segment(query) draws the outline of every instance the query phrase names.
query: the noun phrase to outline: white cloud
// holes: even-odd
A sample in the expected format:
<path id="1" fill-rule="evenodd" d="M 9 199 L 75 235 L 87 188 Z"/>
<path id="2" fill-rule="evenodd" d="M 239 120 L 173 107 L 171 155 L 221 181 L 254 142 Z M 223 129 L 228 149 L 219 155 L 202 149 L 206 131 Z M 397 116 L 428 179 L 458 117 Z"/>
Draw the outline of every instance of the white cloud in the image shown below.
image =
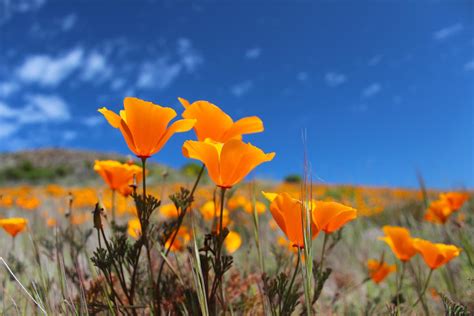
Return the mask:
<path id="1" fill-rule="evenodd" d="M 97 52 L 91 52 L 88 56 L 83 63 L 83 67 L 81 77 L 84 81 L 89 81 L 93 80 L 95 82 L 100 82 L 108 78 L 112 75 L 112 67 L 108 64 L 105 56 Z"/>
<path id="2" fill-rule="evenodd" d="M 13 124 L 5 121 L 0 120 L 0 139 L 9 137 L 13 135 L 18 131 L 19 127 L 17 124 Z"/>
<path id="3" fill-rule="evenodd" d="M 326 72 L 325 79 L 326 83 L 331 87 L 335 87 L 340 85 L 347 81 L 347 76 L 341 73 L 332 72 L 328 72 L 327 74 Z"/>
<path id="4" fill-rule="evenodd" d="M 61 134 L 64 141 L 71 141 L 77 138 L 77 133 L 76 131 L 68 130 L 61 133 Z"/>
<path id="5" fill-rule="evenodd" d="M 464 70 L 467 71 L 474 71 L 474 59 L 468 62 L 464 65 Z"/>
<path id="6" fill-rule="evenodd" d="M 152 63 L 152 62 L 144 63 L 138 77 L 137 87 L 142 88 L 153 88 L 164 89 L 168 87 L 179 75 L 182 69 L 182 65 L 179 63 L 171 63 L 167 57 L 163 57 Z"/>
<path id="7" fill-rule="evenodd" d="M 462 31 L 464 27 L 461 23 L 456 23 L 458 24 L 451 25 L 437 31 L 433 34 L 434 39 L 439 40 L 444 40 Z"/>
<path id="8" fill-rule="evenodd" d="M 257 47 L 249 49 L 245 52 L 245 57 L 248 59 L 256 59 L 260 57 L 262 51 L 261 48 Z"/>
<path id="9" fill-rule="evenodd" d="M 95 116 L 90 116 L 82 119 L 81 123 L 89 127 L 94 127 L 100 124 L 104 121 L 104 117 L 103 119 L 102 115 L 93 115 Z"/>
<path id="10" fill-rule="evenodd" d="M 6 81 L 4 82 L 0 82 L 0 97 L 4 97 L 2 98 L 8 97 L 12 94 L 18 91 L 20 87 L 18 83 L 16 82 L 10 81 Z"/>
<path id="11" fill-rule="evenodd" d="M 381 85 L 378 83 L 372 83 L 372 84 L 365 88 L 362 92 L 362 96 L 366 98 L 372 97 L 379 93 L 381 90 Z"/>
<path id="12" fill-rule="evenodd" d="M 75 48 L 67 53 L 56 58 L 46 55 L 34 55 L 27 58 L 22 65 L 18 68 L 16 72 L 19 78 L 25 82 L 36 83 L 45 86 L 55 86 L 60 83 L 79 67 L 82 61 L 84 53 L 81 48 Z"/>
<path id="13" fill-rule="evenodd" d="M 195 71 L 197 67 L 203 63 L 203 59 L 201 55 L 193 48 L 192 43 L 189 39 L 185 38 L 179 38 L 177 44 L 177 52 L 181 60 L 181 63 L 187 71 L 191 73 Z"/>
<path id="14" fill-rule="evenodd" d="M 73 14 L 69 14 L 62 19 L 60 23 L 60 28 L 61 26 L 62 31 L 66 32 L 72 29 L 75 25 L 77 21 L 77 15 Z"/>
<path id="15" fill-rule="evenodd" d="M 112 90 L 118 90 L 125 86 L 126 82 L 123 78 L 117 78 L 113 79 L 110 86 Z"/>
<path id="16" fill-rule="evenodd" d="M 46 2 L 46 0 L 0 0 L 0 7 L 2 10 L 0 14 L 0 25 L 8 21 L 14 14 L 19 13 L 25 13 L 31 11 L 35 11 L 41 8 Z"/>
<path id="17" fill-rule="evenodd" d="M 253 85 L 252 81 L 249 80 L 233 85 L 230 90 L 233 95 L 237 97 L 240 97 L 249 92 L 253 86 Z"/>
<path id="18" fill-rule="evenodd" d="M 382 55 L 375 55 L 377 56 L 373 56 L 368 62 L 368 65 L 371 66 L 375 66 L 379 64 L 382 59 Z"/>
<path id="19" fill-rule="evenodd" d="M 18 119 L 20 123 L 33 123 L 56 122 L 61 122 L 69 120 L 71 116 L 68 107 L 66 103 L 60 96 L 54 95 L 43 95 L 37 94 L 27 96 L 28 102 L 24 110 Z"/>

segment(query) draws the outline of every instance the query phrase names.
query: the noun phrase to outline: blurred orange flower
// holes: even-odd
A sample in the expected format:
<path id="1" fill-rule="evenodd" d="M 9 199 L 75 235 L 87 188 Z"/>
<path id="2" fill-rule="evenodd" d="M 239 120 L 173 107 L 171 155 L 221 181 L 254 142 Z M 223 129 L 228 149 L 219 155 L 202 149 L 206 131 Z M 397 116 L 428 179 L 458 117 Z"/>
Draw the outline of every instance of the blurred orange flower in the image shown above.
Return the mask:
<path id="1" fill-rule="evenodd" d="M 453 212 L 453 210 L 447 200 L 442 199 L 440 200 L 432 201 L 427 211 L 424 216 L 425 220 L 430 222 L 442 224 L 446 223 L 449 217 Z"/>
<path id="2" fill-rule="evenodd" d="M 186 119 L 196 119 L 197 121 L 193 128 L 199 141 L 203 141 L 208 138 L 209 138 L 215 141 L 224 143 L 229 140 L 234 138 L 241 139 L 242 134 L 248 134 L 262 132 L 264 128 L 262 121 L 257 116 L 246 117 L 234 122 L 231 117 L 215 105 L 207 101 L 196 101 L 191 104 L 186 100 L 182 98 L 178 98 L 181 103 L 185 108 L 182 117 Z"/>
<path id="3" fill-rule="evenodd" d="M 137 218 L 133 218 L 128 221 L 128 229 L 127 231 L 130 236 L 135 239 L 137 239 L 140 237 L 141 233 L 141 224 L 139 219 Z"/>
<path id="4" fill-rule="evenodd" d="M 174 218 L 178 217 L 178 211 L 174 203 L 167 203 L 169 204 L 162 205 L 159 209 L 159 213 L 165 218 Z"/>
<path id="5" fill-rule="evenodd" d="M 186 141 L 183 146 L 183 154 L 188 158 L 196 159 L 202 162 L 206 165 L 210 177 L 217 186 L 225 188 L 230 188 L 245 178 L 245 176 L 261 163 L 271 161 L 275 155 L 275 153 L 266 154 L 259 148 L 236 139 L 231 140 L 223 144 L 207 139 L 204 141 Z"/>
<path id="6" fill-rule="evenodd" d="M 350 221 L 357 217 L 357 211 L 351 207 L 335 202 L 318 201 L 314 201 L 312 204 L 313 209 L 312 212 L 313 221 L 317 224 L 318 230 L 322 230 L 326 233 L 331 233 L 337 230 Z"/>
<path id="7" fill-rule="evenodd" d="M 285 234 L 289 240 L 293 243 L 293 245 L 301 248 L 304 247 L 304 242 L 302 212 L 304 206 L 300 200 L 292 198 L 288 193 L 283 193 L 279 194 L 262 192 L 265 197 L 271 202 L 270 207 L 271 214 L 280 228 Z M 316 237 L 318 230 L 313 218 L 310 217 L 312 233 L 312 238 Z"/>
<path id="8" fill-rule="evenodd" d="M 460 254 L 461 249 L 453 245 L 449 245 L 438 243 L 433 243 L 429 241 L 417 238 L 414 238 L 414 246 L 417 251 L 421 254 L 426 264 L 433 270 L 445 264 Z"/>
<path id="9" fill-rule="evenodd" d="M 172 108 L 160 106 L 137 98 L 128 97 L 124 99 L 124 110 L 120 110 L 120 116 L 104 107 L 99 110 L 105 117 L 111 126 L 120 130 L 129 148 L 137 157 L 144 158 L 148 158 L 160 150 L 174 133 L 189 131 L 194 125 L 196 120 L 183 119 L 185 120 L 178 120 L 168 126 L 170 122 L 177 114 Z"/>
<path id="10" fill-rule="evenodd" d="M 413 243 L 413 238 L 411 238 L 409 230 L 405 228 L 396 226 L 384 226 L 383 230 L 385 234 L 385 237 L 379 237 L 379 239 L 385 241 L 390 247 L 395 256 L 402 261 L 407 261 L 416 254 L 416 250 Z"/>
<path id="11" fill-rule="evenodd" d="M 25 218 L 3 218 L 5 219 L 0 219 L 0 225 L 7 233 L 13 237 L 25 230 L 26 227 L 28 222 Z"/>
<path id="12" fill-rule="evenodd" d="M 187 227 L 183 226 L 182 225 L 179 229 L 178 233 L 170 249 L 172 251 L 180 251 L 184 250 L 186 246 L 189 242 L 191 239 L 191 234 Z M 171 242 L 171 237 L 170 239 L 166 241 L 165 246 L 167 248 L 169 247 Z"/>
<path id="13" fill-rule="evenodd" d="M 229 233 L 224 241 L 224 245 L 228 253 L 232 254 L 233 253 L 239 249 L 242 243 L 242 240 L 240 236 L 237 232 L 231 231 L 229 231 Z"/>
<path id="14" fill-rule="evenodd" d="M 133 192 L 130 186 L 132 182 L 135 175 L 137 183 L 141 182 L 142 176 L 142 168 L 136 165 L 132 164 L 125 163 L 121 163 L 117 161 L 109 160 L 104 160 L 100 161 L 96 160 L 94 165 L 94 169 L 103 179 L 107 184 L 111 190 L 118 191 L 122 196 L 127 196 Z"/>
<path id="15" fill-rule="evenodd" d="M 370 278 L 377 284 L 384 280 L 391 272 L 396 271 L 396 265 L 389 265 L 385 262 L 380 262 L 377 260 L 373 259 L 369 259 L 367 262 L 369 273 Z"/>
<path id="16" fill-rule="evenodd" d="M 452 209 L 456 211 L 460 209 L 463 205 L 465 202 L 469 200 L 469 194 L 465 193 L 453 192 L 447 192 L 449 193 L 440 194 L 440 200 L 446 200 L 449 204 Z"/>

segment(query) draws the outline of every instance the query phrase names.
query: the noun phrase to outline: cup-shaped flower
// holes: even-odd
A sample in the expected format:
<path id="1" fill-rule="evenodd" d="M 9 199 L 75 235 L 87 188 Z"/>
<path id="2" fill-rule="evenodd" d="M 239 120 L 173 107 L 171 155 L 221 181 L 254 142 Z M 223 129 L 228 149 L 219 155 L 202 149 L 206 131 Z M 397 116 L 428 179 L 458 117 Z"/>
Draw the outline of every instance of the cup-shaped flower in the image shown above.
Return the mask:
<path id="1" fill-rule="evenodd" d="M 247 117 L 243 118 L 234 122 L 232 118 L 217 106 L 207 101 L 196 101 L 191 104 L 186 100 L 182 98 L 178 98 L 179 100 L 185 108 L 182 117 L 186 119 L 196 119 L 197 121 L 193 128 L 199 141 L 203 141 L 208 138 L 209 138 L 215 141 L 224 143 L 229 140 L 234 138 L 241 139 L 243 134 L 248 134 L 262 132 L 264 128 L 262 121 L 257 116 Z"/>
<path id="2" fill-rule="evenodd" d="M 304 247 L 304 231 L 302 213 L 305 212 L 303 203 L 299 200 L 291 197 L 288 193 L 282 193 L 280 194 L 261 192 L 270 202 L 270 210 L 274 219 L 280 228 L 282 230 L 293 245 L 302 248 Z M 311 223 L 312 238 L 315 238 L 318 233 L 318 229 L 312 217 L 307 220 Z"/>
<path id="3" fill-rule="evenodd" d="M 440 194 L 440 200 L 444 200 L 448 203 L 452 210 L 456 211 L 460 209 L 467 200 L 469 200 L 469 194 L 465 193 L 455 192 L 447 192 L 449 193 L 444 193 Z"/>
<path id="4" fill-rule="evenodd" d="M 345 205 L 336 202 L 318 201 L 314 201 L 312 204 L 313 209 L 312 212 L 313 221 L 315 222 L 319 230 L 321 230 L 328 234 L 333 232 L 337 230 L 350 221 L 357 217 L 357 210 Z"/>
<path id="5" fill-rule="evenodd" d="M 454 211 L 448 201 L 443 199 L 442 199 L 431 202 L 427 211 L 424 216 L 424 220 L 435 223 L 442 224 L 446 223 L 450 216 Z"/>
<path id="6" fill-rule="evenodd" d="M 383 229 L 385 236 L 383 237 L 379 237 L 379 239 L 385 241 L 390 247 L 395 256 L 402 261 L 407 261 L 416 254 L 416 250 L 414 246 L 413 239 L 410 235 L 409 230 L 405 228 L 396 226 L 384 226 Z"/>
<path id="7" fill-rule="evenodd" d="M 224 245 L 228 253 L 232 254 L 233 253 L 239 249 L 242 243 L 242 240 L 240 236 L 237 232 L 231 231 L 230 230 L 224 241 Z"/>
<path id="8" fill-rule="evenodd" d="M 224 188 L 230 188 L 241 181 L 256 167 L 262 163 L 271 161 L 276 153 L 265 153 L 259 148 L 254 146 L 249 143 L 245 143 L 237 139 L 232 139 L 225 143 L 220 143 L 207 139 L 204 141 L 186 141 L 183 146 L 183 153 L 185 157 L 199 160 L 206 165 L 210 177 L 217 186 Z"/>
<path id="9" fill-rule="evenodd" d="M 429 241 L 417 238 L 415 238 L 413 242 L 415 248 L 422 256 L 426 264 L 433 270 L 445 264 L 460 254 L 461 249 L 453 245 L 442 244 L 440 243 L 433 243 Z"/>
<path id="10" fill-rule="evenodd" d="M 128 221 L 128 229 L 127 231 L 130 236 L 135 239 L 137 239 L 141 236 L 141 232 L 142 233 L 140 220 L 137 218 L 133 218 Z"/>
<path id="11" fill-rule="evenodd" d="M 95 161 L 94 169 L 104 180 L 111 190 L 118 191 L 121 195 L 126 196 L 132 193 L 130 186 L 132 183 L 135 175 L 137 183 L 140 183 L 142 176 L 142 168 L 136 165 L 132 164 L 125 163 L 121 163 L 117 161 L 109 160 L 104 160 L 102 161 Z"/>
<path id="12" fill-rule="evenodd" d="M 23 218 L 3 218 L 5 219 L 0 219 L 0 227 L 2 227 L 7 233 L 13 237 L 25 230 L 26 227 L 28 222 L 27 219 Z"/>
<path id="13" fill-rule="evenodd" d="M 130 150 L 138 157 L 143 158 L 147 158 L 158 152 L 165 144 L 174 133 L 188 131 L 193 127 L 196 121 L 192 119 L 188 119 L 178 120 L 169 125 L 170 121 L 177 115 L 173 109 L 168 107 L 164 107 L 145 101 L 136 98 L 128 97 L 124 99 L 124 110 L 120 110 L 120 116 L 104 107 L 98 110 L 105 116 L 110 125 L 120 130 Z"/>
<path id="14" fill-rule="evenodd" d="M 396 265 L 390 265 L 385 262 L 381 262 L 377 260 L 373 259 L 369 259 L 367 262 L 368 272 L 369 270 L 369 275 L 373 282 L 377 284 L 383 281 L 391 272 L 396 271 Z"/>

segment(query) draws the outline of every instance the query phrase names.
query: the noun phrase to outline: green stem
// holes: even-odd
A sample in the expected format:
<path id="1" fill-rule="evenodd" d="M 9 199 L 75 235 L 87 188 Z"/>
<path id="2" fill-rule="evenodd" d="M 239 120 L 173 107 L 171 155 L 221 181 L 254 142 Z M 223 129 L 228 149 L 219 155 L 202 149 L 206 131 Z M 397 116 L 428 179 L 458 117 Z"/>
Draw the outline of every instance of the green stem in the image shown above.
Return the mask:
<path id="1" fill-rule="evenodd" d="M 111 201 L 112 218 L 112 221 L 114 224 L 116 220 L 115 207 L 116 190 L 112 190 Z"/>
<path id="2" fill-rule="evenodd" d="M 400 314 L 399 312 L 400 298 L 399 296 L 401 289 L 404 277 L 406 265 L 406 261 L 402 261 L 402 268 L 399 281 L 397 285 L 396 295 L 397 307 L 398 315 Z"/>
<path id="3" fill-rule="evenodd" d="M 324 261 L 325 256 L 325 252 L 327 243 L 328 235 L 326 232 L 324 235 L 322 250 L 321 254 L 321 258 L 319 266 L 319 276 L 322 273 Z"/>
<path id="4" fill-rule="evenodd" d="M 294 270 L 292 278 L 290 282 L 288 290 L 285 296 L 284 305 L 285 306 L 287 305 L 295 279 L 299 268 L 300 262 L 300 250 L 298 246 L 297 245 L 298 249 L 297 262 Z"/>
<path id="5" fill-rule="evenodd" d="M 419 293 L 419 297 L 417 301 L 413 304 L 413 308 L 414 307 L 421 301 L 423 304 L 423 298 L 427 289 L 430 280 L 433 272 L 434 270 L 432 269 L 431 268 L 426 281 L 422 291 L 423 292 Z"/>

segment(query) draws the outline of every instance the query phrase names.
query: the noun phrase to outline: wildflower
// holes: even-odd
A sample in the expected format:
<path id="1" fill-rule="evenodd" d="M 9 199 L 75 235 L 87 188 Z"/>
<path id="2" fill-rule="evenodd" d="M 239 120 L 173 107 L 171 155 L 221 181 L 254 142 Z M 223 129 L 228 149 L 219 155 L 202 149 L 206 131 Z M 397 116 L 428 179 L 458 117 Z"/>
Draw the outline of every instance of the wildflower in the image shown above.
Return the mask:
<path id="1" fill-rule="evenodd" d="M 216 203 L 213 201 L 208 201 L 200 207 L 200 211 L 204 219 L 208 220 L 212 220 L 216 217 L 220 218 L 220 207 L 216 206 Z M 223 212 L 223 216 L 224 220 L 228 222 L 229 211 L 225 208 L 224 208 Z"/>
<path id="2" fill-rule="evenodd" d="M 413 242 L 415 248 L 422 256 L 425 262 L 432 270 L 436 269 L 445 264 L 454 258 L 460 255 L 461 249 L 453 245 L 450 245 L 438 243 L 433 243 L 429 241 L 417 238 L 415 238 Z"/>
<path id="3" fill-rule="evenodd" d="M 133 192 L 130 185 L 133 181 L 134 177 L 136 177 L 136 181 L 140 183 L 142 176 L 142 168 L 136 165 L 127 163 L 123 164 L 117 161 L 109 160 L 105 160 L 101 161 L 95 161 L 94 169 L 104 180 L 111 190 L 119 192 L 122 196 L 127 196 Z"/>
<path id="4" fill-rule="evenodd" d="M 336 202 L 314 201 L 312 214 L 313 220 L 316 224 L 319 230 L 321 230 L 328 234 L 333 232 L 337 230 L 350 221 L 357 217 L 357 211 L 352 208 Z"/>
<path id="5" fill-rule="evenodd" d="M 377 284 L 383 281 L 391 272 L 396 271 L 396 265 L 389 265 L 385 262 L 380 262 L 374 259 L 369 259 L 367 262 L 367 266 L 369 271 L 369 275 L 372 280 Z"/>
<path id="6" fill-rule="evenodd" d="M 271 202 L 270 207 L 271 214 L 280 228 L 285 234 L 289 240 L 293 243 L 293 245 L 301 248 L 304 247 L 303 222 L 302 219 L 303 205 L 301 201 L 293 198 L 287 193 L 283 193 L 279 194 L 262 192 L 265 197 Z M 313 218 L 310 218 L 311 224 L 312 238 L 315 238 L 318 233 L 318 230 Z"/>
<path id="7" fill-rule="evenodd" d="M 230 231 L 224 241 L 224 245 L 228 253 L 232 254 L 233 253 L 239 249 L 242 243 L 242 240 L 240 236 L 237 232 L 231 231 Z"/>
<path id="8" fill-rule="evenodd" d="M 255 201 L 255 204 L 251 203 L 253 202 L 248 201 L 244 206 L 244 211 L 248 213 L 253 213 L 254 207 L 257 214 L 262 214 L 266 211 L 266 207 L 265 204 L 259 201 Z"/>
<path id="9" fill-rule="evenodd" d="M 465 193 L 453 192 L 447 192 L 449 193 L 440 194 L 440 200 L 446 200 L 449 204 L 451 208 L 455 211 L 459 210 L 468 199 L 469 201 L 469 194 Z"/>
<path id="10" fill-rule="evenodd" d="M 394 226 L 384 226 L 383 229 L 385 236 L 383 237 L 379 237 L 379 239 L 385 241 L 390 247 L 396 257 L 402 261 L 407 261 L 416 254 L 416 250 L 414 246 L 413 239 L 410 235 L 410 233 L 406 228 Z"/>
<path id="11" fill-rule="evenodd" d="M 175 239 L 170 247 L 171 239 L 167 240 L 165 244 L 165 248 L 169 248 L 169 246 L 171 251 L 180 251 L 184 250 L 186 246 L 189 242 L 191 239 L 191 234 L 187 227 L 183 226 L 181 226 Z"/>
<path id="12" fill-rule="evenodd" d="M 137 218 L 133 218 L 128 221 L 128 229 L 127 231 L 130 236 L 135 239 L 137 239 L 140 237 L 141 233 L 141 224 L 139 219 Z"/>
<path id="13" fill-rule="evenodd" d="M 442 224 L 446 223 L 448 219 L 453 212 L 453 210 L 450 205 L 448 201 L 443 199 L 432 201 L 424 217 L 425 220 L 430 222 Z"/>
<path id="14" fill-rule="evenodd" d="M 0 226 L 10 235 L 14 238 L 18 234 L 25 230 L 26 227 L 28 222 L 27 219 L 23 218 L 3 218 L 5 219 L 0 219 Z"/>
<path id="15" fill-rule="evenodd" d="M 111 126 L 120 130 L 130 150 L 139 158 L 146 159 L 159 151 L 174 133 L 189 131 L 194 125 L 196 121 L 191 119 L 178 120 L 167 126 L 170 122 L 177 114 L 172 108 L 164 107 L 136 98 L 128 97 L 124 99 L 124 110 L 120 110 L 120 116 L 104 107 L 99 110 L 105 117 Z"/>
<path id="16" fill-rule="evenodd" d="M 241 139 L 242 135 L 262 132 L 264 128 L 262 121 L 257 116 L 246 117 L 234 122 L 231 117 L 214 104 L 206 101 L 196 101 L 191 104 L 186 100 L 182 98 L 178 98 L 181 103 L 185 108 L 182 117 L 186 119 L 197 119 L 194 129 L 199 141 L 203 141 L 208 138 L 209 138 L 215 141 L 224 143 L 231 139 Z"/>
<path id="17" fill-rule="evenodd" d="M 264 162 L 271 161 L 276 153 L 265 154 L 261 149 L 250 144 L 245 143 L 237 139 L 233 139 L 223 144 L 207 139 L 204 141 L 186 141 L 183 146 L 183 153 L 185 157 L 199 160 L 205 164 L 208 170 L 209 176 L 216 185 L 222 188 L 230 188 L 245 178 L 245 176 L 253 170 L 257 166 Z"/>
<path id="18" fill-rule="evenodd" d="M 54 218 L 48 218 L 46 222 L 47 226 L 50 227 L 56 227 L 57 225 L 57 220 Z"/>
<path id="19" fill-rule="evenodd" d="M 174 218 L 178 217 L 178 210 L 175 205 L 174 203 L 167 203 L 169 204 L 162 205 L 159 210 L 160 214 L 165 218 Z"/>

